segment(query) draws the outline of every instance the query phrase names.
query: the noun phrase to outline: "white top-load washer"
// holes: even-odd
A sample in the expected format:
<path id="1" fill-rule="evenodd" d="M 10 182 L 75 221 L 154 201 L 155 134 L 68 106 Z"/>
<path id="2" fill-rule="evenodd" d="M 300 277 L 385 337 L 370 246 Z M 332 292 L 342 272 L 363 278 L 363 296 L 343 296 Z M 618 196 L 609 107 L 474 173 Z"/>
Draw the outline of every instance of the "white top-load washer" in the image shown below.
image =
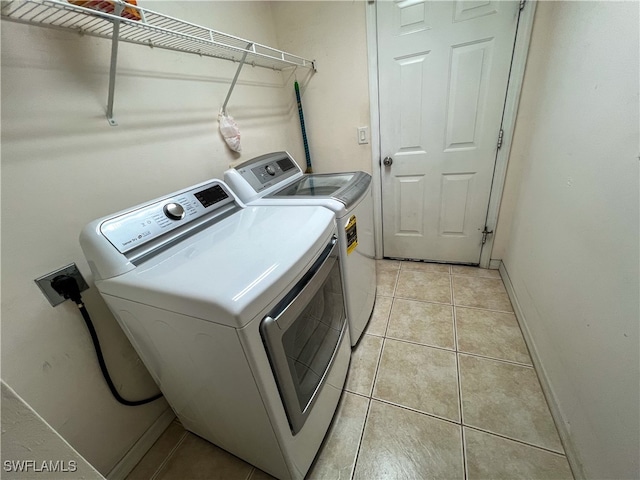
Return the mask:
<path id="1" fill-rule="evenodd" d="M 80 234 L 81 245 L 90 266 L 98 289 L 185 428 L 280 479 L 302 479 L 312 463 L 335 412 L 347 373 L 351 350 L 345 310 L 334 215 L 322 206 L 280 207 L 244 206 L 223 182 L 214 179 L 89 223 Z"/>
<path id="2" fill-rule="evenodd" d="M 251 205 L 276 206 L 320 205 L 335 211 L 338 229 L 338 240 L 343 261 L 343 279 L 347 304 L 347 313 L 352 346 L 358 342 L 370 318 L 375 301 L 376 287 L 376 269 L 373 224 L 373 203 L 371 189 L 371 176 L 364 172 L 354 172 L 323 174 L 305 174 L 287 152 L 275 152 L 254 158 L 226 171 L 223 179 L 244 203 Z"/>

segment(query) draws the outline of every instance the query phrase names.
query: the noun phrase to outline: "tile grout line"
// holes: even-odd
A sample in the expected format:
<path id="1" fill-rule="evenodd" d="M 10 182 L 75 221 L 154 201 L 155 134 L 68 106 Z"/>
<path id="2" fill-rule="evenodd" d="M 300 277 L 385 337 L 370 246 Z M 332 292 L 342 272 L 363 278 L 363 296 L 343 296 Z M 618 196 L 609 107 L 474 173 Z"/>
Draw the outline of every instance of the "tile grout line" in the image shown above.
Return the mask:
<path id="1" fill-rule="evenodd" d="M 432 413 L 428 413 L 417 409 L 388 400 L 382 398 L 376 397 L 371 397 L 372 402 L 374 400 L 381 403 L 399 408 L 411 412 L 428 417 L 432 419 L 439 420 L 455 426 L 462 427 L 461 423 L 458 421 L 452 420 Z"/>
<path id="2" fill-rule="evenodd" d="M 367 398 L 368 400 L 368 405 L 363 426 L 358 445 L 358 447 L 352 471 L 350 476 L 350 480 L 353 480 L 357 466 L 357 464 L 361 449 L 372 403 L 373 393 L 384 349 L 384 345 L 387 337 L 383 336 L 379 354 L 377 359 L 376 366 Z M 385 328 L 385 335 L 388 328 L 392 309 L 393 309 L 394 298 L 392 298 L 392 302 L 387 319 L 387 324 Z M 396 285 L 397 283 L 397 277 L 396 279 Z M 395 293 L 395 286 L 394 291 Z"/>
<path id="3" fill-rule="evenodd" d="M 491 360 L 502 363 L 519 366 L 527 368 L 534 369 L 533 365 L 517 362 L 512 360 L 502 359 L 495 357 L 457 350 L 450 348 L 429 344 L 416 342 L 411 340 L 395 337 L 381 337 L 380 335 L 368 334 L 368 335 L 395 341 L 406 343 L 413 345 L 436 349 L 447 352 L 456 354 L 456 353 L 482 359 Z"/>
<path id="4" fill-rule="evenodd" d="M 353 480 L 357 466 L 357 464 L 359 457 L 363 441 L 364 435 L 368 420 L 372 402 L 372 399 L 369 397 L 367 397 L 368 401 L 368 404 L 364 422 L 363 423 L 362 429 L 358 443 L 358 446 L 351 473 L 348 480 Z"/>
<path id="5" fill-rule="evenodd" d="M 393 310 L 393 309 L 395 302 L 395 297 L 392 297 L 391 303 L 387 317 L 383 335 L 382 336 L 383 339 L 387 338 L 387 334 L 389 327 L 391 317 Z"/>
<path id="6" fill-rule="evenodd" d="M 376 335 L 366 334 L 382 339 L 382 342 L 376 363 L 374 373 L 368 395 L 364 395 L 360 393 L 354 392 L 344 387 L 343 390 L 351 393 L 355 393 L 370 399 L 372 398 L 373 391 L 377 377 L 378 371 L 380 364 L 386 338 L 386 334 L 390 320 L 391 313 L 393 308 L 394 299 L 392 296 L 392 302 L 387 319 L 385 328 L 383 336 Z"/>
<path id="7" fill-rule="evenodd" d="M 376 366 L 373 377 L 368 397 L 371 399 L 373 398 L 373 393 L 377 379 L 377 375 L 378 375 L 381 362 L 381 360 L 384 350 L 385 344 L 387 339 L 388 338 L 384 337 L 382 339 L 382 343 L 376 364 Z"/>
<path id="8" fill-rule="evenodd" d="M 355 395 L 369 400 L 372 398 L 360 393 L 345 389 L 343 391 L 350 394 Z"/>
<path id="9" fill-rule="evenodd" d="M 539 450 L 544 452 L 553 454 L 561 457 L 566 458 L 566 453 L 562 453 L 554 450 L 527 442 L 519 439 L 480 428 L 475 426 L 469 425 L 463 425 L 463 428 L 466 428 L 500 438 L 511 441 L 518 444 Z"/>
<path id="10" fill-rule="evenodd" d="M 451 303 L 452 315 L 453 320 L 454 334 L 454 350 L 457 354 L 459 348 L 458 343 L 457 323 L 456 321 L 455 296 L 455 291 L 452 277 L 450 274 Z"/>
<path id="11" fill-rule="evenodd" d="M 466 445 L 465 429 L 464 425 L 461 425 L 461 436 L 463 463 L 464 480 L 469 480 L 469 470 L 467 458 Z"/>
<path id="12" fill-rule="evenodd" d="M 420 299 L 416 298 L 401 296 L 394 296 L 394 299 L 407 300 L 416 302 L 433 304 L 440 305 L 453 305 L 452 301 L 448 303 L 446 302 L 439 302 Z"/>
<path id="13" fill-rule="evenodd" d="M 461 447 L 463 470 L 464 479 L 468 480 L 468 472 L 465 437 L 464 424 L 464 415 L 462 397 L 460 365 L 458 336 L 457 321 L 455 303 L 455 289 L 453 279 L 453 275 L 450 276 L 451 283 L 452 305 L 452 312 L 454 331 L 454 342 L 456 365 L 456 370 L 458 394 L 459 413 L 460 419 Z"/>
<path id="14" fill-rule="evenodd" d="M 396 273 L 396 277 L 392 293 L 392 297 L 395 298 L 396 293 L 398 284 L 399 283 L 400 269 L 400 265 Z"/>
<path id="15" fill-rule="evenodd" d="M 535 370 L 535 368 L 532 364 L 528 364 L 517 362 L 512 360 L 502 359 L 495 357 L 484 355 L 463 351 L 460 351 L 456 353 L 482 359 L 491 360 L 502 363 L 523 367 Z"/>
<path id="16" fill-rule="evenodd" d="M 513 311 L 499 310 L 480 307 L 476 306 L 463 305 L 459 305 L 455 304 L 456 307 L 474 310 L 486 311 L 496 313 L 507 314 L 515 316 L 515 314 Z"/>
<path id="17" fill-rule="evenodd" d="M 472 353 L 461 351 L 457 354 L 481 359 L 495 361 L 495 362 L 522 367 L 534 370 L 535 372 L 535 368 L 533 365 L 520 363 L 514 361 L 501 359 Z"/>
<path id="18" fill-rule="evenodd" d="M 390 298 L 394 298 L 393 297 L 392 295 L 385 295 L 377 293 L 377 289 L 376 292 L 376 297 Z"/>
<path id="19" fill-rule="evenodd" d="M 424 261 L 400 260 L 400 270 L 431 273 L 435 273 L 450 274 L 451 270 L 450 264 Z M 436 269 L 424 268 L 406 268 L 406 265 L 410 265 L 441 266 L 447 266 L 447 272 L 443 272 Z"/>
<path id="20" fill-rule="evenodd" d="M 358 448 L 349 480 L 353 480 L 355 473 L 365 433 L 373 399 L 373 393 L 383 353 L 386 340 L 386 334 L 389 326 L 391 314 L 395 300 L 395 295 L 392 299 L 391 305 L 387 319 L 381 346 L 376 365 L 376 367 L 369 392 L 368 401 L 368 405 L 364 423 L 363 424 L 362 430 L 358 444 Z M 394 293 L 397 286 L 400 268 L 398 270 L 398 275 L 396 278 L 396 286 L 394 286 Z"/>
<path id="21" fill-rule="evenodd" d="M 455 300 L 453 282 L 453 277 L 450 273 L 449 277 L 450 289 L 450 305 L 455 305 Z"/>
<path id="22" fill-rule="evenodd" d="M 501 280 L 501 277 L 486 276 L 474 275 L 455 273 L 451 273 L 452 276 L 457 276 L 468 277 L 484 279 L 497 280 Z"/>
<path id="23" fill-rule="evenodd" d="M 515 315 L 513 311 L 501 310 L 494 309 L 468 305 L 457 304 L 454 302 L 438 302 L 430 300 L 418 299 L 420 298 L 402 296 L 394 295 L 393 299 L 394 298 L 411 301 L 423 303 L 427 303 L 441 305 L 452 305 L 457 307 L 478 310 L 487 311 L 497 313 L 508 314 Z M 385 296 L 381 295 L 379 296 Z M 390 298 L 386 296 L 385 297 Z"/>
<path id="24" fill-rule="evenodd" d="M 189 433 L 187 430 L 185 430 L 174 446 L 169 452 L 164 460 L 160 464 L 156 470 L 151 477 L 150 480 L 156 480 L 163 469 L 169 462 L 177 450 L 182 444 L 185 440 Z"/>
<path id="25" fill-rule="evenodd" d="M 447 271 L 443 271 L 435 269 L 423 269 L 407 268 L 403 268 L 402 271 L 407 272 L 411 272 L 427 274 L 432 275 L 432 274 L 439 275 L 449 275 L 451 274 Z"/>
<path id="26" fill-rule="evenodd" d="M 397 337 L 389 336 L 385 337 L 385 338 L 410 344 L 420 346 L 424 346 L 429 348 L 433 348 L 449 352 L 454 353 L 456 352 L 455 348 L 445 347 L 440 346 L 431 344 L 423 343 L 407 339 Z"/>

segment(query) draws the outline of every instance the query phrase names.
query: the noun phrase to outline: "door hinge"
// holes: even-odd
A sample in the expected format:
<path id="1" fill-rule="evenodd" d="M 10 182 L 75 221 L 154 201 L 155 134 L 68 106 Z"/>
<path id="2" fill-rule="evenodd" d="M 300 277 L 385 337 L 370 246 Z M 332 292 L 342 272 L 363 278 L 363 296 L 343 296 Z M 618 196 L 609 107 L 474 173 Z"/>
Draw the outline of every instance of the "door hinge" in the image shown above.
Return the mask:
<path id="1" fill-rule="evenodd" d="M 499 149 L 502 147 L 503 139 L 504 132 L 503 129 L 500 129 L 498 139 L 497 145 L 497 149 Z"/>
<path id="2" fill-rule="evenodd" d="M 485 244 L 487 240 L 487 236 L 493 234 L 493 230 L 489 231 L 487 226 L 485 224 L 484 229 L 482 232 L 482 245 L 484 245 Z"/>
<path id="3" fill-rule="evenodd" d="M 526 0 L 520 0 L 519 10 L 523 10 L 525 6 Z"/>

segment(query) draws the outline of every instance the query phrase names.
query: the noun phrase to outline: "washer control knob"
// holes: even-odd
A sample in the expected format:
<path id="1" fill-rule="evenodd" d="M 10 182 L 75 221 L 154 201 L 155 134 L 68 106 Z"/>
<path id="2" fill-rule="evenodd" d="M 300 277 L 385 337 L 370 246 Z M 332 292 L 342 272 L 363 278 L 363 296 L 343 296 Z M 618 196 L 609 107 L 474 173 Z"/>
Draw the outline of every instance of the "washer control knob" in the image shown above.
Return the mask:
<path id="1" fill-rule="evenodd" d="M 265 168 L 266 171 L 269 175 L 274 176 L 276 172 L 272 165 L 267 165 Z"/>
<path id="2" fill-rule="evenodd" d="M 165 214 L 169 219 L 176 220 L 180 220 L 184 217 L 185 213 L 184 208 L 179 204 L 174 202 L 170 202 L 164 206 L 163 210 Z"/>

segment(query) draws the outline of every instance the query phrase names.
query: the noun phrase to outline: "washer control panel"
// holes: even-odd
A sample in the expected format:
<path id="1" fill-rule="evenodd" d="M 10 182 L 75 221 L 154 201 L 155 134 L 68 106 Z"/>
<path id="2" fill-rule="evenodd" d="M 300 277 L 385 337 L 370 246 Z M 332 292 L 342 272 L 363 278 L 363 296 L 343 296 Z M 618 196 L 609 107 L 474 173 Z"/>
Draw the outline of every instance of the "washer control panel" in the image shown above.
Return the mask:
<path id="1" fill-rule="evenodd" d="M 252 187 L 255 192 L 260 192 L 272 186 L 285 181 L 291 177 L 302 172 L 298 166 L 287 152 L 276 152 L 254 158 L 234 168 L 244 180 Z"/>
<path id="2" fill-rule="evenodd" d="M 160 199 L 149 204 L 104 221 L 100 226 L 100 231 L 120 253 L 125 253 L 178 228 L 186 225 L 234 201 L 220 182 L 215 181 L 191 190 L 179 192 L 172 196 Z"/>

